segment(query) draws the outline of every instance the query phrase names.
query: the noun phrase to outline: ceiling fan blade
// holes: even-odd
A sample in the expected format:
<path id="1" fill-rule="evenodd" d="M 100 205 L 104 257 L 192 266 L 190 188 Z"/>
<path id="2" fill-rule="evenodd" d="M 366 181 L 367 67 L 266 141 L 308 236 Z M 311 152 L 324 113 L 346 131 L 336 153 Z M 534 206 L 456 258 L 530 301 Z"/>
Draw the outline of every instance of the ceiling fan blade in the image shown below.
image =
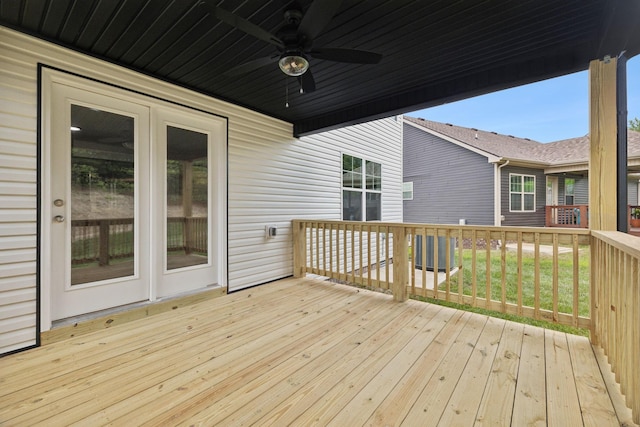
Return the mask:
<path id="1" fill-rule="evenodd" d="M 310 93 L 316 90 L 315 80 L 309 68 L 305 73 L 297 77 L 303 93 Z"/>
<path id="2" fill-rule="evenodd" d="M 210 14 L 222 21 L 254 37 L 282 48 L 284 47 L 284 43 L 279 38 L 258 26 L 245 19 L 242 18 L 228 11 L 214 5 L 212 0 L 205 0 L 204 3 L 209 10 Z"/>
<path id="3" fill-rule="evenodd" d="M 224 75 L 231 76 L 236 76 L 247 73 L 268 65 L 274 65 L 279 55 L 271 55 L 271 56 L 254 59 L 231 68 L 224 73 Z"/>
<path id="4" fill-rule="evenodd" d="M 366 64 L 378 64 L 382 58 L 382 55 L 377 53 L 359 50 L 334 48 L 320 48 L 318 49 L 314 49 L 308 53 L 311 56 L 318 59 L 349 63 Z"/>
<path id="5" fill-rule="evenodd" d="M 298 31 L 303 34 L 311 41 L 316 38 L 325 27 L 326 27 L 338 10 L 343 0 L 315 0 L 310 6 L 303 18 L 298 28 Z"/>

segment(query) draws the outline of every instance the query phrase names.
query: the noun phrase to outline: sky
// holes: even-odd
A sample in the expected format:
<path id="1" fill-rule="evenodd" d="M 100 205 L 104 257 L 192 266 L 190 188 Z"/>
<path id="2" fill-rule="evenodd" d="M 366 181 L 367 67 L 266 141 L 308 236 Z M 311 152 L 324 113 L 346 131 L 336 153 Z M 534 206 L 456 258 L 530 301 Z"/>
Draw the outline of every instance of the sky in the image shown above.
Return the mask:
<path id="1" fill-rule="evenodd" d="M 551 142 L 586 135 L 588 131 L 588 93 L 589 89 L 588 70 L 565 76 L 501 91 L 456 102 L 413 112 L 406 115 L 439 122 L 449 123 L 459 126 L 473 128 L 526 138 L 541 142 Z M 628 119 L 640 118 L 640 54 L 627 61 L 627 91 Z"/>

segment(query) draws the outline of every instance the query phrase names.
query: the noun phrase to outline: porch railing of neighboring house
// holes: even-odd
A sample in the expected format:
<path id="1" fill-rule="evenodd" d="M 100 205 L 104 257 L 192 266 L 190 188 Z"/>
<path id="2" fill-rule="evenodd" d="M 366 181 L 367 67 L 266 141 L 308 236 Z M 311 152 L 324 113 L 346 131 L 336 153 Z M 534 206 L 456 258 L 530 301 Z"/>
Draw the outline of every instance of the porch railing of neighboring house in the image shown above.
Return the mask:
<path id="1" fill-rule="evenodd" d="M 117 218 L 110 219 L 72 220 L 71 225 L 71 256 L 73 265 L 96 263 L 100 265 L 109 265 L 112 260 L 120 259 L 133 258 L 135 245 L 133 229 L 134 218 Z M 167 219 L 167 251 L 184 251 L 187 255 L 194 252 L 207 253 L 207 217 L 172 217 Z"/>
<path id="2" fill-rule="evenodd" d="M 545 208 L 545 226 L 550 227 L 581 228 L 589 228 L 589 214 L 588 205 L 547 205 Z"/>
<path id="3" fill-rule="evenodd" d="M 631 232 L 631 229 L 639 229 L 640 227 L 640 206 L 636 205 L 629 205 L 628 207 L 629 229 Z"/>
<path id="4" fill-rule="evenodd" d="M 626 397 L 626 403 L 632 410 L 635 422 L 640 424 L 640 336 L 639 332 L 640 322 L 640 238 L 615 231 L 606 231 L 592 231 L 591 260 L 592 327 L 591 340 L 593 344 L 601 347 L 606 355 L 622 392 Z"/>

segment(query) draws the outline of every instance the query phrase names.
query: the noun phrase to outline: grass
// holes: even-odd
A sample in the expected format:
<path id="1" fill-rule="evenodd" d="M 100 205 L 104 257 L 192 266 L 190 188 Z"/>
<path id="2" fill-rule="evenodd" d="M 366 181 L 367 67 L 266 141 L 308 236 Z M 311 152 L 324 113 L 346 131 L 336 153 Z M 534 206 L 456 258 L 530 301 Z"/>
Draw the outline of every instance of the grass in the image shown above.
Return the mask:
<path id="1" fill-rule="evenodd" d="M 462 310 L 511 321 L 540 327 L 561 332 L 584 336 L 589 336 L 589 329 L 578 328 L 554 323 L 542 320 L 538 320 L 527 317 L 508 314 L 477 307 L 473 307 L 469 305 L 461 304 L 425 297 L 412 295 L 410 298 L 415 300 Z"/>
<path id="2" fill-rule="evenodd" d="M 558 254 L 557 280 L 558 284 L 558 312 L 571 314 L 573 310 L 573 276 L 573 253 Z M 544 321 L 477 308 L 466 305 L 419 297 L 418 299 L 506 319 L 586 336 L 588 331 Z M 588 247 L 582 247 L 579 252 L 578 261 L 578 315 L 587 317 L 590 313 L 590 267 L 590 251 Z M 553 256 L 541 254 L 539 262 L 540 309 L 553 310 L 553 291 L 554 269 Z M 534 307 L 535 261 L 534 255 L 523 253 L 522 260 L 522 305 Z M 516 252 L 508 251 L 505 254 L 505 280 L 506 302 L 516 304 L 518 300 L 518 261 Z M 491 300 L 502 301 L 502 254 L 500 250 L 490 250 L 490 268 Z M 476 253 L 476 272 L 475 277 L 477 298 L 485 298 L 487 277 L 486 270 L 487 251 L 479 249 Z M 463 295 L 472 295 L 472 250 L 463 250 Z M 457 292 L 457 273 L 450 278 L 450 291 Z M 439 289 L 446 290 L 446 284 L 441 284 Z"/>
<path id="3" fill-rule="evenodd" d="M 564 313 L 572 313 L 573 297 L 573 253 L 558 254 L 557 278 L 558 282 L 558 311 Z M 590 309 L 590 291 L 589 274 L 590 253 L 589 248 L 583 248 L 579 251 L 578 264 L 578 290 L 579 315 L 588 317 Z M 553 310 L 553 287 L 554 269 L 552 256 L 541 254 L 539 267 L 540 297 L 540 308 L 549 310 Z M 533 254 L 523 254 L 522 261 L 522 285 L 523 305 L 534 307 L 535 261 Z M 506 302 L 517 303 L 518 287 L 518 266 L 517 253 L 508 250 L 505 255 L 506 291 Z M 502 287 L 501 250 L 492 250 L 490 254 L 490 265 L 491 299 L 501 301 Z M 486 297 L 486 250 L 476 251 L 476 276 L 477 296 L 482 298 Z M 465 295 L 471 295 L 473 278 L 471 269 L 472 261 L 472 255 L 471 250 L 463 250 L 463 291 Z"/>

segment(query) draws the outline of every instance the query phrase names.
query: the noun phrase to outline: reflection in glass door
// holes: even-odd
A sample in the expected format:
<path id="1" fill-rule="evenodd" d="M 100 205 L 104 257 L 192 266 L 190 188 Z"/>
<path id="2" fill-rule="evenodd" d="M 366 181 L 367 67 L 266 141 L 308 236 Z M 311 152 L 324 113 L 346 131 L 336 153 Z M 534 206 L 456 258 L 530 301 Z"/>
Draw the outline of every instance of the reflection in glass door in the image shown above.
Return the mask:
<path id="1" fill-rule="evenodd" d="M 134 275 L 135 271 L 135 187 L 134 118 L 132 117 L 77 105 L 71 105 L 71 232 L 71 286 Z"/>
<path id="2" fill-rule="evenodd" d="M 50 321 L 150 299 L 150 227 L 141 225 L 150 224 L 150 163 L 149 156 L 150 116 L 148 107 L 110 96 L 56 82 L 51 85 L 51 97 L 44 100 L 46 123 L 50 123 L 50 132 L 45 132 L 43 144 L 43 166 L 46 175 L 43 181 L 43 205 L 45 234 L 47 250 L 43 256 L 43 265 L 47 266 L 43 278 L 43 289 L 50 291 Z"/>
<path id="3" fill-rule="evenodd" d="M 167 214 L 166 223 L 166 261 L 167 271 L 175 269 L 208 263 L 208 221 L 209 217 L 208 206 L 209 182 L 208 159 L 208 135 L 203 133 L 167 125 L 167 152 L 166 173 L 167 181 L 166 210 Z"/>

